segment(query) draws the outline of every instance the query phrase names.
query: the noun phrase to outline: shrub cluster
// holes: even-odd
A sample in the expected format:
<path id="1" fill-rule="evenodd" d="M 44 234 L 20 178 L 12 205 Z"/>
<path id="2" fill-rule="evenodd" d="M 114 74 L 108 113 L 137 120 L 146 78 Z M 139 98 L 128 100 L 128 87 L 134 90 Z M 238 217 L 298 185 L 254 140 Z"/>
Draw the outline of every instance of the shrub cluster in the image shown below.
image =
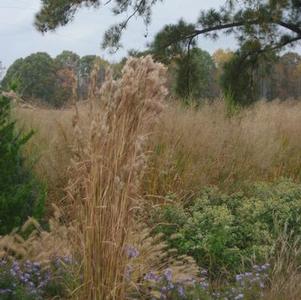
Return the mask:
<path id="1" fill-rule="evenodd" d="M 164 233 L 171 247 L 177 249 L 181 253 L 191 255 L 199 265 L 208 269 L 210 274 L 217 275 L 231 271 L 239 271 L 242 265 L 250 266 L 252 261 L 265 262 L 267 257 L 272 256 L 276 250 L 277 240 L 284 230 L 292 239 L 300 234 L 301 216 L 301 185 L 287 180 L 283 180 L 277 183 L 271 184 L 260 183 L 248 187 L 242 192 L 226 195 L 215 188 L 206 189 L 194 199 L 183 206 L 175 205 L 168 205 L 156 212 L 154 216 L 156 223 L 161 224 L 157 228 L 158 232 Z"/>

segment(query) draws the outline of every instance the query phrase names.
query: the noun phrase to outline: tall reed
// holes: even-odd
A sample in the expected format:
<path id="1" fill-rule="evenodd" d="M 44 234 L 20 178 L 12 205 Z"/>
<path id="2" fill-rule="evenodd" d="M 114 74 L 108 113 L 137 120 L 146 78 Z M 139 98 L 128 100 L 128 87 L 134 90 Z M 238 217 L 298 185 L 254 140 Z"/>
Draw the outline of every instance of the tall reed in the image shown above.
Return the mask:
<path id="1" fill-rule="evenodd" d="M 72 169 L 73 177 L 67 190 L 71 204 L 70 209 L 73 213 L 77 221 L 79 235 L 77 253 L 82 254 L 83 276 L 83 286 L 79 298 L 92 300 L 113 299 L 125 299 L 125 273 L 127 261 L 126 249 L 130 230 L 132 225 L 132 215 L 136 205 L 136 195 L 146 163 L 146 155 L 144 147 L 153 125 L 163 108 L 163 101 L 166 95 L 165 82 L 165 69 L 162 65 L 154 63 L 150 56 L 140 59 L 129 59 L 122 72 L 122 78 L 115 81 L 109 72 L 106 76 L 106 80 L 101 90 L 91 89 L 90 98 L 89 127 L 80 126 L 80 115 L 75 115 L 74 126 L 76 139 L 74 147 L 75 155 Z"/>

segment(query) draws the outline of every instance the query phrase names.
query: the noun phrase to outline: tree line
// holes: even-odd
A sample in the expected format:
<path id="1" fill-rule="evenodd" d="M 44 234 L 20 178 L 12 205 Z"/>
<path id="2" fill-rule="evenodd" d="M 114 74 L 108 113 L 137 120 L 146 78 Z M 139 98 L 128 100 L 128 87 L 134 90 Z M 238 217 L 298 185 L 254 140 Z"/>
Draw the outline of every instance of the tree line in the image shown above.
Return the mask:
<path id="1" fill-rule="evenodd" d="M 99 64 L 98 81 L 104 81 L 105 68 L 109 63 L 95 55 L 80 56 L 70 51 L 64 51 L 53 59 L 49 54 L 42 52 L 32 54 L 25 58 L 17 59 L 8 69 L 1 83 L 3 90 L 14 90 L 26 101 L 48 105 L 54 107 L 61 107 L 73 100 L 82 100 L 88 98 L 90 79 L 90 75 L 95 63 Z"/>
<path id="2" fill-rule="evenodd" d="M 268 60 L 262 61 L 259 68 L 253 70 L 251 75 L 253 82 L 251 92 L 249 86 L 250 82 L 246 78 L 245 72 L 241 72 L 241 64 L 236 64 L 236 53 L 230 50 L 218 49 L 212 55 L 194 45 L 189 53 L 185 50 L 185 46 L 172 48 L 162 54 L 158 42 L 165 33 L 166 29 L 159 33 L 147 50 L 143 52 L 129 51 L 129 56 L 140 56 L 152 54 L 156 60 L 165 64 L 168 68 L 168 84 L 171 95 L 186 100 L 192 100 L 199 103 L 205 100 L 212 100 L 227 94 L 229 86 L 233 86 L 243 105 L 262 98 L 269 100 L 278 99 L 282 100 L 301 98 L 301 57 L 298 53 L 290 52 L 276 56 Z M 24 58 L 17 59 L 8 69 L 1 83 L 3 90 L 14 90 L 26 101 L 44 104 L 54 107 L 61 107 L 75 101 L 86 100 L 89 96 L 89 87 L 91 83 L 91 73 L 96 63 L 98 66 L 97 83 L 100 87 L 105 78 L 106 69 L 110 67 L 113 71 L 115 76 L 118 77 L 127 57 L 116 64 L 111 64 L 95 55 L 80 56 L 70 51 L 64 51 L 54 58 L 45 53 L 36 53 Z"/>

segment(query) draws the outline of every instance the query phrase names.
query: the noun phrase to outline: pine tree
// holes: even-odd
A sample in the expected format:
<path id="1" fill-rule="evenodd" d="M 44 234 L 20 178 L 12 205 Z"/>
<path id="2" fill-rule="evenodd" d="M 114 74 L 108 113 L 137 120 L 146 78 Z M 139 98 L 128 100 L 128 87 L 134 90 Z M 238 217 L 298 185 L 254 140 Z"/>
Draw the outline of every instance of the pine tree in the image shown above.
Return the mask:
<path id="1" fill-rule="evenodd" d="M 210 36 L 214 38 L 218 37 L 218 32 L 233 33 L 242 44 L 247 40 L 256 38 L 260 42 L 261 46 L 257 51 L 262 51 L 282 48 L 301 40 L 301 0 L 247 0 L 243 1 L 237 0 L 225 0 L 225 4 L 221 6 L 219 10 L 213 9 L 206 11 L 202 11 L 201 2 L 200 0 L 200 17 L 194 25 L 191 31 L 180 37 L 183 40 L 191 40 L 200 35 Z M 169 0 L 113 0 L 107 2 L 111 7 L 115 15 L 125 17 L 121 22 L 109 28 L 104 37 L 104 46 L 109 47 L 119 47 L 122 33 L 126 29 L 129 22 L 134 17 L 141 17 L 147 26 L 151 21 L 152 11 L 153 6 L 160 2 L 164 2 Z M 72 20 L 77 10 L 84 6 L 101 7 L 105 7 L 100 0 L 43 0 L 40 12 L 37 14 L 35 23 L 38 30 L 44 32 L 51 30 L 55 30 L 58 26 L 64 26 Z"/>
<path id="2" fill-rule="evenodd" d="M 37 218 L 41 217 L 43 213 L 44 201 L 45 196 L 42 187 L 34 177 L 30 168 L 26 166 L 24 158 L 21 152 L 22 148 L 31 137 L 33 133 L 22 134 L 16 130 L 16 123 L 11 120 L 11 116 L 10 101 L 7 97 L 0 95 L 0 235 L 7 234 L 16 227 L 21 226 L 26 219 L 30 216 Z"/>

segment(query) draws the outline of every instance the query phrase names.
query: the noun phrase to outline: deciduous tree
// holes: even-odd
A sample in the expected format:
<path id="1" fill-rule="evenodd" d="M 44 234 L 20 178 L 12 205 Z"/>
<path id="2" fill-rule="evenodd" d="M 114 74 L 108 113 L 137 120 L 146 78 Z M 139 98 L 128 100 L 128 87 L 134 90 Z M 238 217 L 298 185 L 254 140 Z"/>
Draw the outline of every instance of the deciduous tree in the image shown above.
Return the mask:
<path id="1" fill-rule="evenodd" d="M 37 100 L 55 106 L 60 106 L 64 100 L 56 96 L 59 88 L 56 75 L 57 69 L 52 58 L 46 53 L 38 52 L 40 53 L 33 54 L 23 59 L 19 59 L 8 69 L 7 73 L 2 82 L 4 89 L 10 89 L 12 85 L 15 86 L 16 91 L 26 100 L 34 101 Z"/>

